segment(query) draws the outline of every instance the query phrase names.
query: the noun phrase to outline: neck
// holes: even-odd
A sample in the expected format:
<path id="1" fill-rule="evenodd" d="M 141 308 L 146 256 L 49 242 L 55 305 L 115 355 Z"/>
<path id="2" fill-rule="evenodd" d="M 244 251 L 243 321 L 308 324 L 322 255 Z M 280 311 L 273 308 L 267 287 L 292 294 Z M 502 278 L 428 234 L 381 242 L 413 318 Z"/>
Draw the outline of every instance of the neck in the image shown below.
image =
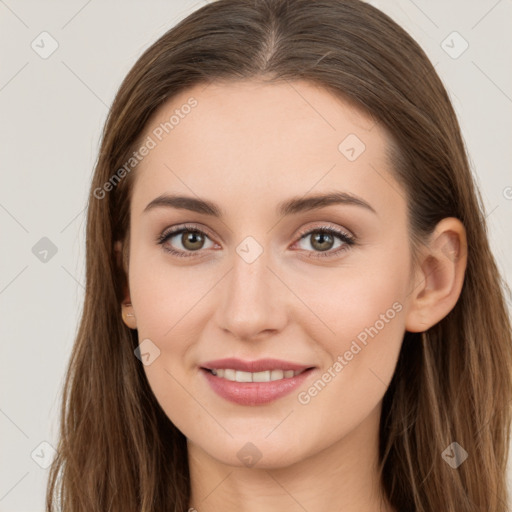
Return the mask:
<path id="1" fill-rule="evenodd" d="M 380 413 L 380 404 L 369 416 L 348 435 L 326 449 L 286 467 L 257 468 L 239 467 L 227 465 L 209 456 L 201 447 L 188 441 L 188 451 L 191 485 L 190 508 L 202 512 L 211 512 L 221 510 L 225 512 L 258 512 L 262 510 L 269 512 L 286 510 L 293 512 L 335 512 L 358 512 L 362 510 L 374 512 L 394 512 L 392 507 L 385 501 L 378 475 L 378 437 Z"/>

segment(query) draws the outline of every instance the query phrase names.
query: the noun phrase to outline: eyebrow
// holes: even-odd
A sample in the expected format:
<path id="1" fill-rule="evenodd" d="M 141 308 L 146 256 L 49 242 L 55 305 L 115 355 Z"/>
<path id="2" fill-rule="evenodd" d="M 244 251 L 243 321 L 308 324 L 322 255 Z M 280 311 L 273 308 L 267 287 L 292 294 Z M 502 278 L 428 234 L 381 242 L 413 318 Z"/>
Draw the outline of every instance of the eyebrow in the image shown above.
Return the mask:
<path id="1" fill-rule="evenodd" d="M 287 216 L 298 213 L 323 208 L 335 204 L 359 206 L 377 214 L 374 208 L 360 197 L 345 192 L 333 191 L 333 192 L 300 197 L 294 197 L 278 204 L 276 211 L 280 216 Z M 224 218 L 224 213 L 219 205 L 211 201 L 189 196 L 173 195 L 163 194 L 150 202 L 145 208 L 143 213 L 158 207 L 164 207 L 189 210 L 198 213 L 220 218 Z"/>

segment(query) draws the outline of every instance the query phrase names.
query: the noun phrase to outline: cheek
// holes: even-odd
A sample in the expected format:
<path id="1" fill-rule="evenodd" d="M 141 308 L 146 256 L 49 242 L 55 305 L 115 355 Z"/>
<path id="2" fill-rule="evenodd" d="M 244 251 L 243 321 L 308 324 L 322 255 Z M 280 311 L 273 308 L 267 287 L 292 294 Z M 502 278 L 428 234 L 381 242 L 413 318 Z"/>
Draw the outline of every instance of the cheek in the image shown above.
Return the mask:
<path id="1" fill-rule="evenodd" d="M 362 271 L 354 268 L 342 270 L 338 277 L 317 281 L 315 287 L 311 285 L 299 292 L 311 300 L 309 304 L 316 318 L 310 315 L 302 321 L 302 328 L 324 351 L 324 373 L 317 386 L 310 390 L 306 389 L 301 404 L 317 401 L 327 407 L 329 403 L 343 403 L 354 410 L 372 407 L 381 399 L 393 375 L 405 331 L 405 305 L 407 285 L 407 266 L 400 261 L 380 258 Z"/>
<path id="2" fill-rule="evenodd" d="M 313 315 L 307 315 L 309 326 L 315 326 L 318 336 L 313 336 L 313 339 L 324 339 L 328 344 L 330 354 L 339 353 L 343 348 L 348 349 L 351 340 L 358 339 L 364 344 L 366 339 L 382 333 L 386 338 L 385 333 L 400 332 L 403 326 L 403 321 L 400 312 L 404 307 L 407 285 L 405 272 L 400 271 L 400 265 L 376 261 L 370 269 L 348 268 L 336 269 L 323 277 L 317 274 L 314 280 L 300 283 L 299 277 L 295 280 L 297 295 L 307 298 L 307 304 Z M 315 316 L 317 320 L 311 322 Z"/>
<path id="3" fill-rule="evenodd" d="M 189 318 L 194 316 L 196 307 L 204 298 L 215 283 L 212 273 L 206 269 L 200 272 L 191 267 L 181 267 L 167 263 L 163 257 L 153 257 L 153 262 L 146 264 L 142 264 L 143 258 L 136 255 L 130 263 L 130 293 L 133 305 L 137 315 L 137 327 L 140 337 L 144 336 L 161 340 L 176 337 L 175 332 L 181 325 L 189 323 Z"/>
<path id="4" fill-rule="evenodd" d="M 211 272 L 206 271 L 199 277 L 196 269 L 167 265 L 161 258 L 151 264 L 143 265 L 144 257 L 135 254 L 130 263 L 130 292 L 133 306 L 136 312 L 139 343 L 145 343 L 152 361 L 143 367 L 150 386 L 157 400 L 170 419 L 181 431 L 189 432 L 191 422 L 200 422 L 200 410 L 195 410 L 192 396 L 196 394 L 190 384 L 193 359 L 190 357 L 189 350 L 199 340 L 204 323 L 197 321 L 198 315 L 204 315 L 205 297 L 215 283 Z"/>

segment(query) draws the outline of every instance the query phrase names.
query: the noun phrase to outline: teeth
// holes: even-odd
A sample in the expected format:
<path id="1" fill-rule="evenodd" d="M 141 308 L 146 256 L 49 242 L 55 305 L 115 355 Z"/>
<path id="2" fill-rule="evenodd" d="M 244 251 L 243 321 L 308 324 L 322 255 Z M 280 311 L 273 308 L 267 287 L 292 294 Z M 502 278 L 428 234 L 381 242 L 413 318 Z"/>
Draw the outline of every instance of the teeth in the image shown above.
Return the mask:
<path id="1" fill-rule="evenodd" d="M 270 370 L 258 372 L 252 372 L 240 371 L 232 369 L 216 369 L 211 370 L 212 374 L 220 378 L 223 378 L 227 380 L 239 382 L 269 382 L 293 377 L 303 372 L 303 370 L 299 371 L 287 370 Z"/>
<path id="2" fill-rule="evenodd" d="M 270 375 L 270 379 L 271 381 L 283 379 L 284 377 L 284 372 L 281 370 L 271 370 Z"/>
<path id="3" fill-rule="evenodd" d="M 253 378 L 252 373 L 243 371 L 236 371 L 235 377 L 235 381 L 240 382 L 252 382 Z"/>
<path id="4" fill-rule="evenodd" d="M 252 381 L 255 382 L 266 382 L 270 381 L 271 376 L 271 372 L 269 371 L 260 371 L 262 372 L 258 372 L 252 373 Z"/>

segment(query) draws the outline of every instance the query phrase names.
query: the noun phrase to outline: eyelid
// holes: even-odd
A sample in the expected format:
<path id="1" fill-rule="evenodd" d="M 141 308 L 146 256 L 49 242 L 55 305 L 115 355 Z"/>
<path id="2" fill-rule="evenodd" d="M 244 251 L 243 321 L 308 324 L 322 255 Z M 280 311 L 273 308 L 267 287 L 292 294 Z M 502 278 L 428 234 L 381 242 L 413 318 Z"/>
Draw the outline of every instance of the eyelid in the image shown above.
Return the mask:
<path id="1" fill-rule="evenodd" d="M 327 222 L 324 222 L 322 225 L 310 226 L 299 229 L 298 236 L 300 237 L 309 234 L 313 231 L 322 231 L 320 230 L 332 231 L 338 233 L 343 234 L 346 238 L 355 240 L 356 236 L 349 231 L 344 228 L 334 226 Z"/>
<path id="2" fill-rule="evenodd" d="M 181 230 L 195 231 L 207 235 L 210 239 L 215 238 L 209 230 L 209 229 L 199 224 L 187 223 L 182 223 L 184 224 L 179 224 L 171 227 L 165 228 L 163 232 L 157 236 L 157 241 L 160 241 L 166 238 L 173 233 L 173 235 L 178 234 Z"/>

